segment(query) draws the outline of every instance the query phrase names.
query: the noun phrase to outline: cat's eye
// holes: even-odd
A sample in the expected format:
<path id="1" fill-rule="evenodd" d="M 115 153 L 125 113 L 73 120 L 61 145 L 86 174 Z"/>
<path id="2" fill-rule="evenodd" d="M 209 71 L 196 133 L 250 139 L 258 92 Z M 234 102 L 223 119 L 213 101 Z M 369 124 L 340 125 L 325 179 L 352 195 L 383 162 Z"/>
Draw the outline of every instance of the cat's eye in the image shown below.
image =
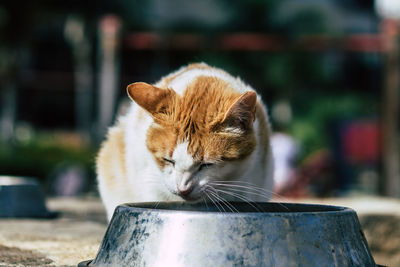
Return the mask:
<path id="1" fill-rule="evenodd" d="M 173 167 L 175 165 L 175 161 L 170 159 L 164 158 L 162 158 L 164 161 L 172 165 Z"/>
<path id="2" fill-rule="evenodd" d="M 199 171 L 204 170 L 202 169 L 206 169 L 214 165 L 213 163 L 203 163 L 199 165 Z"/>

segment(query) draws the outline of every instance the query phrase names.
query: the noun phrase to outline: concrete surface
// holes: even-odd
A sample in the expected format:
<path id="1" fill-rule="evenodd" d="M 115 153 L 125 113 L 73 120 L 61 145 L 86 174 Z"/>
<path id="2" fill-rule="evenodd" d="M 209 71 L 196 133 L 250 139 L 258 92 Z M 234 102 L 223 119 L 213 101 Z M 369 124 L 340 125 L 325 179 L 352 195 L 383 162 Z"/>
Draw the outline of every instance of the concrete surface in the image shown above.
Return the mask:
<path id="1" fill-rule="evenodd" d="M 106 229 L 106 221 L 105 212 L 99 199 L 50 199 L 47 204 L 48 208 L 53 211 L 60 211 L 60 216 L 55 219 L 0 219 L 0 266 L 75 266 L 82 261 L 94 258 L 98 248 Z"/>
<path id="2" fill-rule="evenodd" d="M 106 221 L 105 212 L 99 199 L 95 198 L 75 198 L 71 199 L 48 199 L 47 205 L 50 210 L 60 212 L 60 216 L 55 219 L 42 220 L 28 219 L 0 219 L 0 266 L 43 266 L 47 267 L 54 266 L 75 266 L 82 261 L 94 258 L 106 229 Z M 357 197 L 334 199 L 317 199 L 285 200 L 292 202 L 339 205 L 352 208 L 356 210 L 375 260 L 379 264 L 394 267 L 400 266 L 400 200 L 371 197 L 361 197 Z"/>

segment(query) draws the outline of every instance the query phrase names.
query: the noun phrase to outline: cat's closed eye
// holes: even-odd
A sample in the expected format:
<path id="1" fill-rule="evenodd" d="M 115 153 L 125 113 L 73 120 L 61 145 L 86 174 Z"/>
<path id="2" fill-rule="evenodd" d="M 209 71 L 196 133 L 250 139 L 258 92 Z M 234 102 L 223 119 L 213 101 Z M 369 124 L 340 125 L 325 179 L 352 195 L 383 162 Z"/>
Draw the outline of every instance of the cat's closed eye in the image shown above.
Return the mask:
<path id="1" fill-rule="evenodd" d="M 175 161 L 170 159 L 164 158 L 162 158 L 164 161 L 172 165 L 173 166 L 175 166 Z"/>
<path id="2" fill-rule="evenodd" d="M 200 171 L 204 169 L 208 168 L 214 165 L 213 163 L 203 163 L 199 165 L 199 169 L 198 170 Z"/>

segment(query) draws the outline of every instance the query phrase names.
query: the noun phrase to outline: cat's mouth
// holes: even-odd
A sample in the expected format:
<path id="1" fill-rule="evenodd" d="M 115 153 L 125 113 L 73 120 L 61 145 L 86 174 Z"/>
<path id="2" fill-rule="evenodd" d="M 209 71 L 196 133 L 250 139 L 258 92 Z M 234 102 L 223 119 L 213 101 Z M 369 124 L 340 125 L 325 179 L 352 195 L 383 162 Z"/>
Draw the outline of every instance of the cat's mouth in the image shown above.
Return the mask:
<path id="1" fill-rule="evenodd" d="M 183 199 L 183 200 L 193 202 L 198 201 L 201 197 L 201 195 L 198 189 L 199 189 L 193 181 L 186 181 L 188 182 L 183 182 L 177 185 L 176 192 L 174 193 Z"/>
<path id="2" fill-rule="evenodd" d="M 193 191 L 196 191 L 192 189 L 193 190 L 191 190 L 187 192 L 183 192 L 179 191 L 175 194 L 177 195 L 183 199 L 184 201 L 193 202 L 197 202 L 202 199 L 200 194 L 199 194 Z"/>

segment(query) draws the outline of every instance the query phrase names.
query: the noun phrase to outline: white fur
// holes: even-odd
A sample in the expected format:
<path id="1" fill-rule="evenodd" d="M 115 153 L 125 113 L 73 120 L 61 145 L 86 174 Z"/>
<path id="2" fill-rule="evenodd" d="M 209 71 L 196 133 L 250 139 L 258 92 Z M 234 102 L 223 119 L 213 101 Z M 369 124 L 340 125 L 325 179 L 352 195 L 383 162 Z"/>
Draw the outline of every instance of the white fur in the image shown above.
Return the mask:
<path id="1" fill-rule="evenodd" d="M 238 92 L 243 93 L 247 91 L 254 91 L 252 88 L 242 82 L 239 78 L 235 78 L 230 75 L 224 71 L 218 69 L 212 68 L 207 69 L 192 69 L 183 73 L 174 79 L 169 83 L 168 87 L 173 89 L 177 94 L 182 95 L 185 90 L 190 83 L 194 81 L 197 77 L 201 76 L 216 77 L 225 81 L 231 84 Z M 171 76 L 177 74 L 183 70 L 181 69 L 175 72 L 169 75 Z M 162 86 L 164 80 L 162 80 L 155 85 Z"/>
<path id="2" fill-rule="evenodd" d="M 176 194 L 179 187 L 183 187 L 189 181 L 196 184 L 195 188 L 191 194 L 196 197 L 201 195 L 203 186 L 207 185 L 210 181 L 233 180 L 246 182 L 267 190 L 272 190 L 272 157 L 270 149 L 266 150 L 258 145 L 247 159 L 239 162 L 226 163 L 221 166 L 212 166 L 203 170 L 199 171 L 199 166 L 188 152 L 188 143 L 184 142 L 177 145 L 172 157 L 175 162 L 175 166 L 171 165 L 160 170 L 146 146 L 146 134 L 153 121 L 149 114 L 139 114 L 141 107 L 133 102 L 128 114 L 121 118 L 118 125 L 125 128 L 125 156 L 128 184 L 119 185 L 114 191 L 108 188 L 101 173 L 98 174 L 99 190 L 107 211 L 109 219 L 118 204 L 129 202 L 164 201 L 178 201 L 183 199 Z M 231 76 L 225 72 L 217 69 L 192 69 L 175 78 L 168 87 L 173 89 L 179 94 L 183 93 L 187 85 L 199 76 L 212 76 L 220 78 L 232 84 L 238 92 L 243 93 L 253 89 L 245 84 L 239 79 Z M 261 143 L 259 132 L 259 123 L 257 118 L 254 123 L 254 127 L 257 144 Z M 248 198 L 256 200 L 258 199 L 249 193 Z M 239 129 L 227 129 L 232 132 L 237 132 Z M 163 86 L 163 79 L 156 85 Z M 182 68 L 171 75 L 181 72 Z M 266 111 L 263 111 L 267 118 Z"/>
<path id="3" fill-rule="evenodd" d="M 173 153 L 172 158 L 175 162 L 174 166 L 169 166 L 162 172 L 165 185 L 169 190 L 171 192 L 177 194 L 179 189 L 184 189 L 187 183 L 192 177 L 196 170 L 194 163 L 193 157 L 188 153 L 188 142 L 184 142 L 177 145 Z"/>
<path id="4" fill-rule="evenodd" d="M 194 162 L 192 157 L 188 152 L 188 142 L 184 142 L 177 145 L 173 153 L 172 159 L 176 162 L 175 167 L 176 169 L 181 171 L 186 170 L 187 170 L 192 166 Z"/>

